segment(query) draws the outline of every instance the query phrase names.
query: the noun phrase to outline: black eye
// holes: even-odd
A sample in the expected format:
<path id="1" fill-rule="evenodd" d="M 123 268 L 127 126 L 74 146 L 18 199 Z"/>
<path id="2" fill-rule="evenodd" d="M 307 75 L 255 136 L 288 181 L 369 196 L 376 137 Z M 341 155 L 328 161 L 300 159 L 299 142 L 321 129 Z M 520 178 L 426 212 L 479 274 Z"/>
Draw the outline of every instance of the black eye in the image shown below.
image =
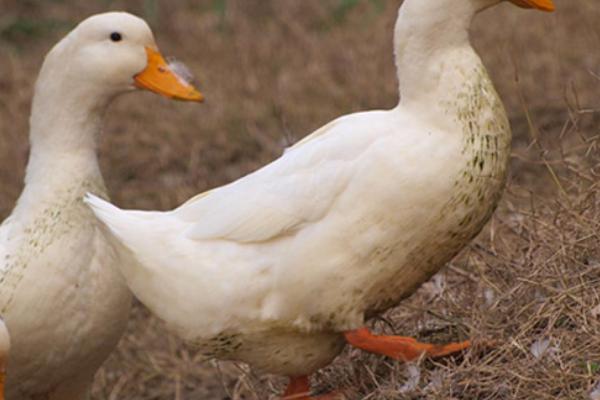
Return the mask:
<path id="1" fill-rule="evenodd" d="M 111 32 L 110 39 L 114 42 L 118 42 L 122 40 L 122 35 L 118 32 L 113 32 L 112 34 Z"/>

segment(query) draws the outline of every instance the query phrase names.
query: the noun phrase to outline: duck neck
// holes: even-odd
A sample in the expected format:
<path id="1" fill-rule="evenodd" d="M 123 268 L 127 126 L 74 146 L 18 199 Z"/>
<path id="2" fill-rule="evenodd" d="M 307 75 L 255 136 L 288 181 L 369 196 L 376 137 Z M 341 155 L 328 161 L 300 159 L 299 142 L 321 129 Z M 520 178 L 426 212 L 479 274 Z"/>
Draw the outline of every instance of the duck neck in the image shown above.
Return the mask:
<path id="1" fill-rule="evenodd" d="M 400 104 L 405 107 L 438 104 L 440 99 L 449 100 L 456 94 L 448 86 L 448 73 L 461 68 L 461 64 L 481 66 L 481 61 L 472 48 L 469 39 L 469 28 L 472 20 L 478 12 L 496 3 L 500 0 L 406 0 L 400 9 L 395 31 L 395 56 L 401 95 Z M 462 76 L 462 80 L 469 77 Z"/>
<path id="2" fill-rule="evenodd" d="M 61 82 L 59 76 L 51 77 L 42 69 L 35 91 L 30 121 L 30 136 L 31 150 L 25 180 L 26 186 L 40 186 L 52 188 L 58 185 L 76 185 L 84 180 L 102 186 L 102 180 L 96 154 L 98 138 L 102 127 L 102 122 L 111 99 L 91 95 L 85 87 L 71 85 L 67 82 Z"/>

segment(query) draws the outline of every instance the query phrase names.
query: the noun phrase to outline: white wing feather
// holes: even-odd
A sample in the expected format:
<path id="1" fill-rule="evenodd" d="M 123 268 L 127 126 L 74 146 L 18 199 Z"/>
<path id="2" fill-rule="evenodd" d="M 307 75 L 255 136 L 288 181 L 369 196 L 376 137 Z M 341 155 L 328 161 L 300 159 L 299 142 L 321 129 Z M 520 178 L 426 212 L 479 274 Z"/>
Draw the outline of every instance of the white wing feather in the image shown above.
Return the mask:
<path id="1" fill-rule="evenodd" d="M 266 182 L 259 179 L 247 179 L 243 182 L 214 191 L 201 198 L 197 202 L 177 211 L 183 214 L 193 213 L 195 222 L 188 232 L 188 238 L 196 240 L 219 239 L 232 240 L 240 242 L 257 242 L 266 241 L 290 232 L 303 224 L 319 220 L 328 209 L 347 183 L 349 172 L 344 163 L 338 162 L 318 170 L 319 174 L 309 175 L 308 171 L 280 177 L 277 181 Z"/>
<path id="2" fill-rule="evenodd" d="M 243 243 L 270 241 L 289 234 L 307 224 L 316 222 L 324 216 L 347 185 L 354 173 L 355 160 L 365 149 L 372 140 L 372 136 L 365 133 L 364 127 L 344 117 L 318 130 L 300 143 L 289 149 L 282 157 L 263 168 L 231 184 L 211 191 L 192 199 L 173 212 L 174 216 L 192 224 L 185 234 L 191 240 L 230 240 Z"/>

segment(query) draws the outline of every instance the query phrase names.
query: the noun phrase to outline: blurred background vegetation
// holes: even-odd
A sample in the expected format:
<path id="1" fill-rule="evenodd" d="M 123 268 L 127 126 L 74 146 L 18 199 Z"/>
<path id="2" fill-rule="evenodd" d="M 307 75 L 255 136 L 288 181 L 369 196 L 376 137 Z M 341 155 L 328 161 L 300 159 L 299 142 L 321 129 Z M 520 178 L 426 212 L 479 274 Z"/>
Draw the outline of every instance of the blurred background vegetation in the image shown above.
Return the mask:
<path id="1" fill-rule="evenodd" d="M 100 153 L 106 178 L 116 201 L 125 206 L 170 208 L 197 192 L 241 176 L 279 155 L 283 147 L 337 116 L 357 110 L 394 107 L 398 97 L 392 53 L 392 30 L 400 1 L 368 0 L 99 0 L 80 2 L 64 0 L 0 0 L 0 157 L 5 160 L 0 167 L 0 217 L 8 214 L 20 190 L 27 149 L 27 124 L 33 84 L 46 51 L 84 17 L 109 10 L 126 10 L 147 19 L 163 52 L 185 61 L 195 73 L 208 101 L 202 105 L 176 104 L 146 93 L 124 96 L 111 110 Z M 595 0 L 557 0 L 559 11 L 553 15 L 519 10 L 507 3 L 477 18 L 472 37 L 503 98 L 516 128 L 517 139 L 527 142 L 550 126 L 564 123 L 571 109 L 593 108 L 600 85 L 596 72 L 600 73 L 600 27 L 600 10 Z M 531 132 L 527 125 L 533 122 L 541 132 Z"/>
<path id="2" fill-rule="evenodd" d="M 392 31 L 401 0 L 0 0 L 0 219 L 8 215 L 20 191 L 28 152 L 28 120 L 34 82 L 45 53 L 83 18 L 95 13 L 118 9 L 134 13 L 149 21 L 162 52 L 176 57 L 189 65 L 208 101 L 202 105 L 177 103 L 146 93 L 124 95 L 110 109 L 100 151 L 102 169 L 114 201 L 123 207 L 166 209 L 174 207 L 193 195 L 241 176 L 276 158 L 286 147 L 337 116 L 359 110 L 394 107 L 398 102 L 398 91 L 392 52 Z M 511 188 L 517 185 L 552 198 L 564 190 L 565 184 L 555 184 L 571 176 L 552 167 L 555 158 L 568 159 L 584 147 L 597 152 L 600 100 L 600 3 L 596 0 L 555 0 L 558 11 L 552 15 L 518 9 L 506 3 L 477 17 L 471 36 L 507 107 L 515 135 Z M 242 373 L 235 367 L 196 366 L 194 353 L 162 330 L 140 307 L 136 307 L 130 329 L 119 349 L 99 375 L 95 391 L 96 398 L 178 398 L 185 392 L 198 398 L 232 398 L 250 387 L 249 393 L 275 393 L 271 383 Z M 504 201 L 504 209 L 516 200 Z"/>

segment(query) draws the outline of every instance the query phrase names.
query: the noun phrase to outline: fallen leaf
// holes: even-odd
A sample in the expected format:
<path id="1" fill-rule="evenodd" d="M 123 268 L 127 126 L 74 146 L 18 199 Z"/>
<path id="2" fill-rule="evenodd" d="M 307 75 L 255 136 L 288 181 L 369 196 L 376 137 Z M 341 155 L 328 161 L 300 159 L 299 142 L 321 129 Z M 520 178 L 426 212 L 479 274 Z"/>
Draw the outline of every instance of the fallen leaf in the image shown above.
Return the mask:
<path id="1" fill-rule="evenodd" d="M 398 389 L 399 393 L 406 394 L 412 392 L 417 388 L 420 381 L 421 373 L 419 367 L 414 364 L 408 364 L 406 367 L 406 372 L 408 376 L 406 382 Z"/>
<path id="2" fill-rule="evenodd" d="M 600 400 L 600 381 L 598 381 L 594 387 L 593 387 L 591 392 L 590 393 L 590 400 Z"/>
<path id="3" fill-rule="evenodd" d="M 494 304 L 495 298 L 495 294 L 494 290 L 490 289 L 491 288 L 486 288 L 484 291 L 484 296 L 486 305 L 489 307 L 490 307 Z"/>
<path id="4" fill-rule="evenodd" d="M 541 360 L 543 357 L 556 355 L 560 351 L 558 345 L 551 346 L 551 339 L 540 339 L 532 343 L 530 350 L 532 354 L 536 359 Z"/>
<path id="5" fill-rule="evenodd" d="M 444 275 L 440 273 L 434 276 L 431 280 L 427 282 L 423 285 L 423 289 L 430 299 L 433 299 L 437 297 L 441 297 L 445 289 L 446 285 L 446 280 Z"/>

